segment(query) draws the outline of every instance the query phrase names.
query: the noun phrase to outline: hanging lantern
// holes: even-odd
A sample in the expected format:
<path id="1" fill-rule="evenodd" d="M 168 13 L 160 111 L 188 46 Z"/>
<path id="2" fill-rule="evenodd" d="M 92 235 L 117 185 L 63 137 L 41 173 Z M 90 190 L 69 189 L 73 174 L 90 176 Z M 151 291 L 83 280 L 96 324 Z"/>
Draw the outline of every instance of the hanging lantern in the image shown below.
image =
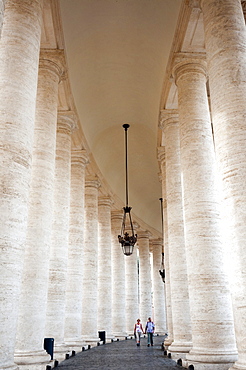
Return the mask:
<path id="1" fill-rule="evenodd" d="M 121 127 L 123 127 L 125 131 L 125 159 L 126 181 L 126 205 L 127 206 L 123 207 L 124 212 L 122 226 L 121 231 L 121 235 L 118 235 L 118 239 L 121 244 L 123 253 L 128 256 L 132 254 L 133 252 L 134 246 L 137 240 L 137 235 L 135 234 L 134 236 L 134 232 L 133 225 L 131 215 L 131 210 L 132 208 L 128 206 L 128 161 L 127 154 L 128 156 L 127 149 L 127 131 L 130 126 L 129 124 L 125 124 Z"/>

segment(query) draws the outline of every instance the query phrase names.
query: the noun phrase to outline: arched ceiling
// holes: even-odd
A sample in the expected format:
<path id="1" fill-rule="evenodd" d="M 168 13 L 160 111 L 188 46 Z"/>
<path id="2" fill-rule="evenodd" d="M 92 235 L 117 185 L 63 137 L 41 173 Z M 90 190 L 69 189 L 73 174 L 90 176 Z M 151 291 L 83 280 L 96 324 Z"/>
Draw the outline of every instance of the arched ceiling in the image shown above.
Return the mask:
<path id="1" fill-rule="evenodd" d="M 157 144 L 158 122 L 163 81 L 176 27 L 179 12 L 182 0 L 60 0 L 61 15 L 70 84 L 77 111 L 84 135 L 96 162 L 101 172 L 106 179 L 113 192 L 124 202 L 125 198 L 124 145 L 124 131 L 121 125 L 128 122 L 131 126 L 128 133 L 129 141 L 129 203 L 133 208 L 133 213 L 153 228 L 160 231 L 161 227 L 160 205 L 161 187 L 158 175 L 159 169 L 157 159 Z"/>

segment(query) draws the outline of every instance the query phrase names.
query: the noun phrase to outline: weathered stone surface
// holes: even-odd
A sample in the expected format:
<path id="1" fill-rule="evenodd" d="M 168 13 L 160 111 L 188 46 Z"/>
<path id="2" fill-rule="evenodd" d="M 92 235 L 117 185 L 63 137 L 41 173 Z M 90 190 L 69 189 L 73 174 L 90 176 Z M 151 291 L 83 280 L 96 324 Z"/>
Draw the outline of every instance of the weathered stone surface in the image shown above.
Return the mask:
<path id="1" fill-rule="evenodd" d="M 230 292 L 223 262 L 223 248 L 220 229 L 221 223 L 219 211 L 218 196 L 215 181 L 215 157 L 206 87 L 206 62 L 201 55 L 183 58 L 183 55 L 178 55 L 176 64 L 173 71 L 178 89 L 180 132 L 180 142 L 181 164 L 183 179 L 183 195 L 185 226 L 185 243 L 186 249 L 192 331 L 193 348 L 186 357 L 189 363 L 194 364 L 198 370 L 204 368 L 225 369 L 236 360 L 237 356 L 235 344 Z"/>
<path id="2" fill-rule="evenodd" d="M 181 180 L 180 146 L 178 111 L 174 110 L 163 110 L 161 113 L 161 125 L 163 132 L 165 143 L 166 177 L 166 190 L 167 212 L 168 234 L 168 242 L 169 264 L 171 292 L 173 332 L 173 341 L 169 349 L 173 354 L 177 354 L 181 357 L 191 349 L 192 344 L 189 298 L 185 244 L 184 233 L 184 225 Z"/>
<path id="3" fill-rule="evenodd" d="M 149 239 L 151 234 L 147 231 L 139 231 L 138 234 L 138 241 L 137 241 L 139 249 L 139 293 L 140 315 L 143 326 L 149 317 L 153 316 L 152 315 L 151 283 L 151 273 L 150 258 Z"/>
<path id="4" fill-rule="evenodd" d="M 71 155 L 71 177 L 70 200 L 69 240 L 68 255 L 67 280 L 66 293 L 65 323 L 64 334 L 65 343 L 72 348 L 79 347 L 81 348 L 83 344 L 82 339 L 82 314 L 83 310 L 82 305 L 82 291 L 83 287 L 82 282 L 82 278 L 84 235 L 84 204 L 85 182 L 85 168 L 88 162 L 88 157 L 85 150 L 77 150 L 73 149 Z"/>
<path id="5" fill-rule="evenodd" d="M 35 114 L 36 95 L 38 75 L 38 65 L 41 31 L 42 1 L 38 0 L 31 1 L 23 0 L 16 7 L 16 1 L 9 0 L 5 5 L 4 22 L 2 29 L 0 44 L 0 109 L 1 113 L 0 120 L 1 153 L 2 167 L 1 171 L 2 195 L 2 208 L 0 213 L 1 221 L 1 247 L 0 268 L 1 280 L 0 284 L 1 296 L 0 339 L 0 368 L 9 369 L 14 369 L 14 351 L 18 310 L 18 302 L 21 284 L 21 275 L 23 263 L 23 255 L 26 235 L 31 164 Z"/>
<path id="6" fill-rule="evenodd" d="M 106 331 L 106 338 L 108 339 L 113 338 L 112 329 L 112 270 L 111 247 L 111 214 L 112 200 L 109 196 L 99 197 L 98 204 L 98 226 L 99 230 L 98 235 L 98 311 L 97 315 L 98 319 L 98 331 Z"/>

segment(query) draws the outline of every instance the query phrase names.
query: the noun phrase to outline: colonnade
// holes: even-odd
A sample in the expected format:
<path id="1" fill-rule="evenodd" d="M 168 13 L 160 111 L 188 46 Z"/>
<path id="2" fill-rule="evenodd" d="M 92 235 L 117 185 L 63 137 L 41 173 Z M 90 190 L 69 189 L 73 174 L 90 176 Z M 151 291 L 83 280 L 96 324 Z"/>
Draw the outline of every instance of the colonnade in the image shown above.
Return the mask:
<path id="1" fill-rule="evenodd" d="M 162 147 L 158 148 L 162 187 L 164 226 L 165 271 L 165 289 L 157 271 L 161 261 L 162 242 L 140 226 L 138 232 L 138 246 L 131 257 L 124 257 L 118 241 L 123 216 L 122 211 L 114 208 L 113 198 L 101 191 L 101 185 L 96 173 L 87 172 L 89 155 L 83 147 L 73 147 L 71 138 L 78 122 L 74 111 L 58 112 L 58 89 L 60 81 L 66 77 L 66 63 L 63 50 L 40 49 L 43 0 L 23 0 L 17 4 L 14 0 L 0 1 L 0 116 L 3 196 L 1 218 L 0 294 L 1 304 L 0 327 L 0 368 L 8 370 L 44 369 L 49 357 L 43 347 L 44 337 L 55 337 L 55 353 L 59 355 L 72 348 L 80 348 L 85 343 L 97 343 L 99 330 L 106 330 L 108 339 L 124 337 L 132 332 L 134 322 L 139 315 L 143 321 L 154 314 L 157 331 L 164 333 L 168 325 L 168 336 L 164 343 L 172 355 L 183 359 L 184 366 L 193 365 L 196 370 L 209 370 L 246 369 L 245 335 L 246 331 L 246 276 L 245 272 L 246 250 L 245 245 L 246 203 L 245 180 L 246 176 L 245 129 L 246 104 L 245 99 L 246 31 L 240 0 L 200 0 L 199 5 L 203 14 L 206 53 L 175 53 L 172 63 L 172 76 L 177 87 L 178 108 L 161 110 Z M 229 277 L 224 262 L 227 248 L 231 250 L 231 261 Z M 223 243 L 224 224 L 229 225 L 228 248 Z M 217 173 L 223 187 L 218 195 Z M 207 86 L 209 86 L 211 109 L 209 108 Z M 221 211 L 221 197 L 227 218 Z M 150 250 L 154 258 L 151 271 Z"/>
<path id="2" fill-rule="evenodd" d="M 1 265 L 0 364 L 0 369 L 44 369 L 50 358 L 43 348 L 44 337 L 54 338 L 56 358 L 64 358 L 64 353 L 72 349 L 80 350 L 85 343 L 95 343 L 99 341 L 98 331 L 105 330 L 108 340 L 133 334 L 133 326 L 139 315 L 139 298 L 148 288 L 148 315 L 152 316 L 153 311 L 151 295 L 164 297 L 164 285 L 159 276 L 151 278 L 149 236 L 146 231 L 147 243 L 144 247 L 144 258 L 138 256 L 137 247 L 141 251 L 141 245 L 135 247 L 133 257 L 124 257 L 118 239 L 122 220 L 123 210 L 113 210 L 113 199 L 99 190 L 101 186 L 96 173 L 92 174 L 86 168 L 90 166 L 88 154 L 84 148 L 72 147 L 72 136 L 77 124 L 76 114 L 72 111 L 58 111 L 58 89 L 60 81 L 66 77 L 66 64 L 63 50 L 53 49 L 40 49 L 42 13 L 43 0 L 28 1 L 24 0 L 16 5 L 15 0 L 9 0 L 1 3 L 1 15 L 4 19 L 0 42 L 0 79 L 1 91 L 0 114 L 3 166 L 3 209 L 1 213 Z M 166 332 L 165 315 L 165 305 L 162 301 L 155 314 L 157 329 L 160 333 Z M 144 279 L 145 285 L 139 288 L 138 269 L 148 275 L 148 280 Z M 147 319 L 147 312 L 142 321 Z"/>
<path id="3" fill-rule="evenodd" d="M 171 73 L 177 87 L 178 103 L 177 109 L 161 109 L 159 126 L 162 130 L 162 145 L 158 152 L 161 173 L 163 198 L 166 203 L 163 211 L 166 228 L 164 235 L 166 275 L 168 283 L 166 287 L 167 311 L 167 321 L 170 331 L 165 343 L 169 351 L 176 357 L 181 357 L 185 367 L 193 365 L 195 369 L 246 369 L 245 334 L 245 287 L 245 218 L 246 202 L 245 187 L 246 155 L 245 142 L 246 134 L 245 121 L 246 107 L 245 81 L 246 33 L 241 1 L 224 0 L 226 1 L 200 0 L 199 5 L 203 14 L 206 52 L 177 52 L 173 54 Z M 229 249 L 231 259 L 230 270 L 225 266 L 226 254 Z M 229 235 L 227 241 L 229 248 L 225 245 L 223 234 Z M 209 86 L 211 110 L 209 106 L 207 86 Z M 183 311 L 180 306 L 186 307 Z M 181 346 L 183 340 L 185 345 Z"/>

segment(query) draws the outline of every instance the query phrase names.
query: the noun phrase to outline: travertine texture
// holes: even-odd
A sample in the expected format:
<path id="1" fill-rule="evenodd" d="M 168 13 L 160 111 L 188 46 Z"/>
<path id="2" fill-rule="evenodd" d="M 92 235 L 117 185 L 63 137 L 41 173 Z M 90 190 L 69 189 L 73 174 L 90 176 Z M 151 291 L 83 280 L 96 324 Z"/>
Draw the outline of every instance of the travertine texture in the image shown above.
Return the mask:
<path id="1" fill-rule="evenodd" d="M 133 251 L 133 254 L 130 256 L 125 256 L 125 308 L 126 328 L 127 334 L 133 335 L 134 324 L 139 316 L 139 312 L 138 289 L 138 269 L 137 252 L 137 248 L 135 244 Z M 139 226 L 134 223 L 134 234 L 137 234 L 137 230 L 136 230 Z"/>
<path id="2" fill-rule="evenodd" d="M 0 368 L 9 369 L 15 369 L 14 360 L 14 353 L 19 295 L 21 284 L 21 277 L 27 222 L 29 185 L 31 170 L 31 158 L 33 139 L 38 71 L 38 63 L 40 44 L 42 5 L 42 0 L 23 0 L 16 7 L 16 1 L 9 0 L 6 5 L 4 15 L 5 19 L 2 31 L 0 43 L 0 121 L 1 155 L 2 167 L 1 171 L 2 197 L 0 216 L 1 234 L 0 279 L 1 303 L 0 326 Z"/>
<path id="3" fill-rule="evenodd" d="M 30 191 L 28 213 L 28 224 L 25 251 L 24 266 L 23 272 L 17 335 L 16 341 L 15 362 L 18 364 L 28 363 L 47 362 L 47 353 L 43 349 L 43 340 L 45 333 L 45 325 L 49 268 L 49 256 L 51 240 L 51 234 L 53 211 L 53 203 L 55 167 L 56 133 L 58 85 L 60 74 L 60 68 L 54 69 L 52 57 L 52 52 L 49 59 L 41 53 L 40 58 L 36 108 L 32 166 Z"/>
<path id="4" fill-rule="evenodd" d="M 64 335 L 65 343 L 73 348 L 77 346 L 82 346 L 81 330 L 82 328 L 82 314 L 83 310 L 82 305 L 82 275 L 83 257 L 84 235 L 84 204 L 85 182 L 85 168 L 88 162 L 88 157 L 85 150 L 72 150 L 71 157 L 71 177 L 70 200 L 69 240 L 67 277 L 66 295 L 65 324 Z"/>
<path id="5" fill-rule="evenodd" d="M 139 288 L 140 318 L 143 324 L 146 320 L 147 322 L 148 317 L 152 317 L 152 303 L 151 290 L 152 286 L 151 277 L 150 252 L 149 247 L 149 239 L 151 234 L 147 231 L 139 231 L 138 234 L 138 241 L 137 241 L 139 249 Z"/>
<path id="6" fill-rule="evenodd" d="M 226 0 L 219 2 L 208 0 L 200 2 L 204 17 L 205 41 L 207 54 L 209 79 L 216 154 L 223 182 L 225 199 L 227 208 L 226 212 L 229 216 L 232 229 L 233 239 L 229 240 L 230 254 L 230 261 L 231 290 L 233 295 L 236 338 L 239 357 L 232 369 L 246 369 L 246 275 L 245 271 L 246 261 L 246 193 L 245 189 L 246 167 L 246 128 L 245 124 L 246 108 L 246 86 L 245 82 L 246 68 L 246 30 L 240 1 Z"/>
<path id="7" fill-rule="evenodd" d="M 85 184 L 85 218 L 84 241 L 83 273 L 82 300 L 82 305 L 83 309 L 82 316 L 82 339 L 89 342 L 95 342 L 99 341 L 97 327 L 97 313 L 98 297 L 97 293 L 98 281 L 97 277 L 98 273 L 98 189 L 100 185 L 98 179 L 94 176 L 87 176 Z"/>
<path id="8" fill-rule="evenodd" d="M 125 260 L 121 245 L 118 240 L 118 236 L 121 230 L 123 217 L 123 211 L 111 211 L 111 236 L 112 258 L 112 280 L 113 284 L 112 291 L 112 326 L 113 334 L 117 337 L 126 336 L 126 317 L 125 304 L 126 306 L 125 297 Z"/>
<path id="9" fill-rule="evenodd" d="M 1 39 L 2 24 L 3 24 L 4 14 L 5 4 L 6 0 L 0 0 L 0 37 Z"/>
<path id="10" fill-rule="evenodd" d="M 163 110 L 161 113 L 161 125 L 165 139 L 166 179 L 167 218 L 168 226 L 168 239 L 169 261 L 171 292 L 173 331 L 173 342 L 169 348 L 172 353 L 187 353 L 191 348 L 191 326 L 188 288 L 187 269 L 185 248 L 184 229 L 181 178 L 180 153 L 179 124 L 177 110 Z"/>
<path id="11" fill-rule="evenodd" d="M 158 158 L 160 162 L 161 172 L 162 195 L 163 201 L 163 224 L 164 254 L 165 278 L 165 289 L 166 307 L 166 311 L 167 327 L 168 335 L 165 341 L 165 346 L 170 346 L 173 341 L 173 326 L 172 317 L 171 296 L 170 275 L 169 260 L 169 256 L 168 233 L 168 220 L 167 211 L 166 188 L 166 164 L 165 151 L 165 147 L 158 147 Z"/>
<path id="12" fill-rule="evenodd" d="M 112 270 L 111 247 L 111 214 L 112 200 L 109 196 L 99 197 L 98 204 L 98 224 L 99 228 L 98 239 L 98 315 L 98 330 L 102 331 L 106 331 L 106 338 L 113 338 L 112 331 Z"/>
<path id="13" fill-rule="evenodd" d="M 153 251 L 153 284 L 152 282 L 153 290 L 153 298 L 154 314 L 153 318 L 155 323 L 155 332 L 160 334 L 164 334 L 167 332 L 166 317 L 166 305 L 164 291 L 165 293 L 165 286 L 159 272 L 161 266 L 162 258 L 162 239 L 152 239 L 151 244 Z"/>
<path id="14" fill-rule="evenodd" d="M 71 134 L 74 123 L 72 116 L 64 114 L 59 114 L 57 118 L 56 152 L 55 171 L 54 194 L 54 212 L 52 228 L 52 240 L 50 254 L 49 276 L 48 295 L 46 322 L 46 337 L 53 337 L 55 340 L 55 352 L 64 351 L 64 334 L 65 312 L 65 299 L 67 275 L 68 253 L 69 220 L 70 206 L 70 177 L 71 155 Z"/>
<path id="15" fill-rule="evenodd" d="M 206 65 L 202 55 L 194 56 L 188 58 L 178 54 L 173 73 L 178 87 L 179 115 L 180 122 L 181 164 L 183 176 L 184 209 L 185 215 L 185 238 L 188 274 L 193 348 L 186 357 L 189 363 L 193 363 L 197 369 L 228 369 L 229 365 L 236 360 L 236 352 L 230 294 L 223 262 L 223 246 L 221 240 L 221 228 L 217 194 L 215 184 L 215 159 L 206 87 Z"/>

